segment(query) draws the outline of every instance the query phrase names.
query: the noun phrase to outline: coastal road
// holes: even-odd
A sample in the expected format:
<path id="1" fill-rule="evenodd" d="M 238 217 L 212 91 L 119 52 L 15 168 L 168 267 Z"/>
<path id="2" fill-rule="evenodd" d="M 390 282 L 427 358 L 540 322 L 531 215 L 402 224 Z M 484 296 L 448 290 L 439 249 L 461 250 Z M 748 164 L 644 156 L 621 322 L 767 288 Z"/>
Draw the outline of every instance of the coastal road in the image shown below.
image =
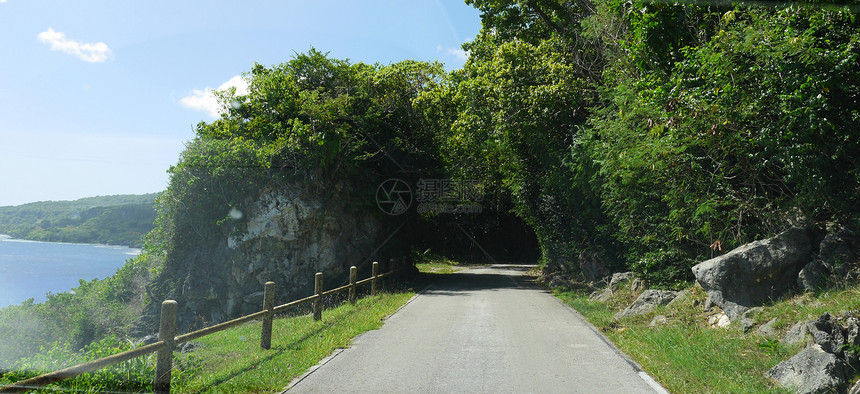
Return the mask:
<path id="1" fill-rule="evenodd" d="M 665 391 L 604 339 L 579 314 L 546 292 L 529 283 L 523 272 L 531 267 L 497 265 L 460 271 L 431 286 L 389 318 L 383 328 L 360 335 L 350 348 L 337 351 L 286 388 L 287 393 L 370 392 L 405 393 L 477 392 L 484 393 L 550 393 L 554 392 L 607 393 L 652 393 Z"/>

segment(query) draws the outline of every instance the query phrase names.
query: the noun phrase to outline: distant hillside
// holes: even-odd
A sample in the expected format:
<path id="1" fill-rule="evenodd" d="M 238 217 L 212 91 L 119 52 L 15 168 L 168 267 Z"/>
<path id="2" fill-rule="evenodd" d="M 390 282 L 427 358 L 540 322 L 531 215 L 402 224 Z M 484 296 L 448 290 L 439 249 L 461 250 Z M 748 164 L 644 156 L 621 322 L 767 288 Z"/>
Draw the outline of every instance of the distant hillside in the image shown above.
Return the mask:
<path id="1" fill-rule="evenodd" d="M 138 247 L 142 246 L 142 237 L 152 229 L 155 216 L 154 204 L 157 193 L 142 195 L 124 195 L 89 197 L 73 201 L 52 201 L 38 202 L 15 206 L 0 207 L 0 233 L 10 235 L 15 238 L 41 241 L 108 244 Z"/>

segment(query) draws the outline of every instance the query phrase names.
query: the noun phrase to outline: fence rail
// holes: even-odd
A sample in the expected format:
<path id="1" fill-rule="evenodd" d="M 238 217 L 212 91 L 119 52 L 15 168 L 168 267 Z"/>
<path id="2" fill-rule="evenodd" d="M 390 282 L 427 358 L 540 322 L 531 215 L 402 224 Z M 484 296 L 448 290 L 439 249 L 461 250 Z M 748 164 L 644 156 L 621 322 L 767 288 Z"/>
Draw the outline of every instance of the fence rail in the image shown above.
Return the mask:
<path id="1" fill-rule="evenodd" d="M 275 314 L 310 302 L 314 304 L 314 320 L 320 320 L 322 316 L 322 301 L 323 297 L 349 290 L 349 302 L 354 304 L 356 300 L 356 287 L 371 283 L 371 296 L 378 294 L 378 281 L 398 271 L 392 258 L 392 270 L 384 274 L 378 274 L 378 263 L 373 261 L 371 277 L 356 282 L 357 267 L 350 267 L 349 284 L 326 291 L 322 290 L 322 273 L 316 273 L 314 295 L 280 305 L 274 307 L 275 282 L 267 282 L 264 289 L 263 310 L 235 319 L 175 337 L 177 302 L 172 300 L 165 300 L 162 304 L 159 332 L 159 341 L 134 349 L 17 382 L 0 388 L 0 392 L 24 392 L 90 372 L 152 353 L 157 352 L 156 369 L 153 386 L 156 393 L 169 393 L 173 356 L 176 345 L 231 328 L 253 320 L 263 319 L 261 334 L 261 348 L 267 349 L 271 348 L 272 328 L 272 320 Z"/>

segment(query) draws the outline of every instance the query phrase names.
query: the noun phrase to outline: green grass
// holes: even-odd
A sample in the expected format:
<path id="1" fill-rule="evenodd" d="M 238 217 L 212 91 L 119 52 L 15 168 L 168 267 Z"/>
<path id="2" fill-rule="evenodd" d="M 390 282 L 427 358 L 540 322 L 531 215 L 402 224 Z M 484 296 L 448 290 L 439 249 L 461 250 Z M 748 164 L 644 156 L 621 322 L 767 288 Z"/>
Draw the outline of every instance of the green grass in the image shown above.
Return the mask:
<path id="1" fill-rule="evenodd" d="M 322 320 L 315 323 L 310 315 L 279 319 L 274 322 L 272 347 L 269 351 L 260 349 L 260 323 L 251 323 L 202 338 L 198 341 L 202 346 L 190 354 L 199 361 L 201 370 L 174 388 L 174 392 L 190 392 L 267 393 L 281 390 L 292 380 L 338 348 L 348 347 L 354 337 L 366 331 L 377 329 L 383 325 L 383 319 L 394 312 L 413 296 L 413 291 L 362 298 L 353 306 L 347 304 L 324 311 Z"/>
<path id="2" fill-rule="evenodd" d="M 791 357 L 800 347 L 788 347 L 776 341 L 750 333 L 744 334 L 737 323 L 723 329 L 707 326 L 707 314 L 700 306 L 705 296 L 700 290 L 686 303 L 671 309 L 664 307 L 648 315 L 629 319 L 615 320 L 613 314 L 631 302 L 634 295 L 627 291 L 622 291 L 608 303 L 593 301 L 582 291 L 554 292 L 563 301 L 576 309 L 620 348 L 670 391 L 676 393 L 730 392 L 734 393 L 789 392 L 776 387 L 764 377 L 765 372 L 778 363 Z M 843 311 L 860 309 L 860 285 L 848 289 L 787 297 L 764 307 L 763 311 L 754 317 L 759 325 L 776 317 L 778 327 L 783 333 L 796 322 L 816 318 L 826 312 L 840 315 Z M 650 320 L 657 314 L 668 316 L 669 324 L 650 328 Z"/>
<path id="3" fill-rule="evenodd" d="M 419 272 L 427 274 L 448 274 L 457 272 L 465 269 L 469 267 L 458 266 L 458 264 L 454 264 L 447 262 L 430 262 L 426 263 L 417 263 L 415 264 L 419 271 Z"/>

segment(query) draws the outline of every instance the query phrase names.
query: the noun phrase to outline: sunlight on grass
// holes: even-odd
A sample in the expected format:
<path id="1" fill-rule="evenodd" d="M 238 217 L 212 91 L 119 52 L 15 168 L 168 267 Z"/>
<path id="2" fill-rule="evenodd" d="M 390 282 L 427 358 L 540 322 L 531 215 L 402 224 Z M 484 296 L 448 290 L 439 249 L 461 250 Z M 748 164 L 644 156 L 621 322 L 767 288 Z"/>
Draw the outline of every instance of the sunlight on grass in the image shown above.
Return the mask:
<path id="1" fill-rule="evenodd" d="M 457 272 L 465 269 L 469 267 L 460 266 L 456 264 L 453 264 L 445 262 L 431 262 L 429 263 L 416 263 L 415 265 L 421 273 L 438 274 L 448 274 Z"/>
<path id="2" fill-rule="evenodd" d="M 202 370 L 180 387 L 176 387 L 174 392 L 218 392 L 267 393 L 280 390 L 296 377 L 338 348 L 349 347 L 354 337 L 366 331 L 380 328 L 384 323 L 383 319 L 394 312 L 413 296 L 414 292 L 404 292 L 360 299 L 354 307 L 348 304 L 324 311 L 322 321 L 314 322 L 309 315 L 279 319 L 274 321 L 272 349 L 260 350 L 260 323 L 251 323 L 200 339 L 201 348 L 191 353 L 202 361 Z"/>
<path id="3" fill-rule="evenodd" d="M 587 294 L 574 292 L 555 293 L 560 299 L 580 312 L 603 333 L 671 392 L 686 393 L 721 392 L 787 392 L 775 387 L 764 377 L 764 373 L 779 362 L 790 357 L 792 349 L 778 346 L 770 348 L 762 346 L 763 338 L 755 335 L 744 335 L 736 325 L 726 329 L 717 329 L 707 326 L 701 310 L 689 305 L 673 311 L 664 309 L 660 311 L 670 315 L 670 324 L 658 327 L 648 327 L 651 316 L 635 319 L 616 320 L 612 317 L 617 310 L 604 303 L 589 300 Z"/>

